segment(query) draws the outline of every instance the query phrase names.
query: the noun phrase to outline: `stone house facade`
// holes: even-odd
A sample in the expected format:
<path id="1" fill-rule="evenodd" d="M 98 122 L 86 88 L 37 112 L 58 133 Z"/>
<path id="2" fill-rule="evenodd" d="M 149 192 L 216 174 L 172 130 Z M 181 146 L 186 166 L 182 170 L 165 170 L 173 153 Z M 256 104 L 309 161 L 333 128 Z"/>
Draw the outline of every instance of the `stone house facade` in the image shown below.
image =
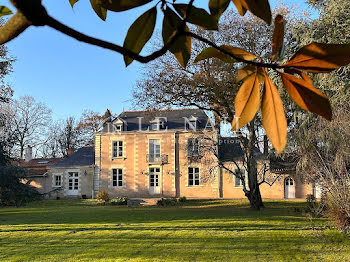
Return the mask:
<path id="1" fill-rule="evenodd" d="M 242 181 L 236 177 L 230 172 L 218 165 L 219 160 L 233 172 L 237 172 L 236 163 L 240 166 L 240 172 L 246 176 L 242 162 L 243 152 L 236 137 L 222 137 L 217 134 L 204 110 L 194 109 L 178 109 L 163 111 L 125 111 L 115 118 L 108 119 L 104 124 L 102 130 L 94 134 L 94 145 L 81 148 L 68 157 L 47 167 L 47 172 L 37 181 L 33 179 L 41 193 L 45 193 L 50 198 L 94 198 L 99 190 L 106 190 L 111 198 L 126 196 L 130 198 L 153 198 L 166 197 L 209 198 L 213 199 L 222 198 L 245 198 L 242 188 Z M 284 161 L 269 158 L 255 147 L 255 151 L 259 170 L 265 169 L 265 183 L 260 186 L 261 193 L 263 198 L 279 199 L 288 198 L 305 198 L 307 194 L 317 193 L 313 185 L 304 183 L 295 177 L 295 164 L 291 161 Z"/>
<path id="2" fill-rule="evenodd" d="M 185 196 L 189 198 L 245 198 L 240 180 L 222 168 L 217 168 L 217 158 L 212 155 L 197 151 L 199 147 L 197 137 L 206 134 L 216 141 L 220 139 L 235 141 L 235 138 L 220 138 L 213 130 L 208 117 L 203 110 L 195 109 L 178 109 L 180 110 L 157 111 L 124 111 L 116 118 L 106 122 L 102 131 L 95 134 L 95 151 L 96 181 L 95 194 L 98 190 L 105 189 L 111 197 L 125 196 L 132 197 L 178 197 Z M 307 194 L 312 194 L 312 185 L 303 183 L 294 179 L 294 170 L 281 170 L 277 172 L 267 172 L 266 176 L 273 181 L 272 185 L 261 184 L 262 197 L 279 199 L 288 198 L 305 198 Z M 244 155 L 237 141 L 228 146 L 228 158 L 224 160 L 230 166 L 230 157 L 234 157 L 239 163 Z M 257 149 L 259 169 L 270 161 Z"/>

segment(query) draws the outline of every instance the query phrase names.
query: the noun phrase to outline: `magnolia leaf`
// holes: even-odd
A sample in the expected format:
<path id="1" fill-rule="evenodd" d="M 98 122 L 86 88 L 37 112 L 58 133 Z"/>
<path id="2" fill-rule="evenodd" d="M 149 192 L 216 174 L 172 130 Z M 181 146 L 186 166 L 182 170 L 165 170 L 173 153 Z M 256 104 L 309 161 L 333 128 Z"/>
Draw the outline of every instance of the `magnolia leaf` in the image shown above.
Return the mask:
<path id="1" fill-rule="evenodd" d="M 258 75 L 262 75 L 262 69 L 255 67 L 254 73 L 245 78 L 245 80 L 241 86 L 235 98 L 234 104 L 235 108 L 235 119 L 232 123 L 232 128 L 235 130 L 239 129 L 244 126 L 253 119 L 260 106 L 260 85 L 262 78 Z"/>
<path id="2" fill-rule="evenodd" d="M 139 54 L 144 46 L 152 36 L 156 22 L 157 8 L 153 7 L 140 16 L 130 27 L 125 38 L 123 47 L 138 54 Z M 124 60 L 127 67 L 133 60 L 133 59 L 127 56 L 124 56 Z"/>
<path id="3" fill-rule="evenodd" d="M 93 9 L 98 16 L 104 21 L 106 20 L 107 12 L 106 8 L 102 7 L 101 5 L 101 1 L 99 0 L 90 0 L 90 3 Z"/>
<path id="4" fill-rule="evenodd" d="M 132 9 L 136 7 L 144 5 L 148 3 L 153 0 L 98 0 L 100 1 L 102 6 L 108 10 L 116 12 L 126 11 L 127 10 Z"/>
<path id="5" fill-rule="evenodd" d="M 228 63 L 232 63 L 237 62 L 237 60 L 228 55 L 225 54 L 213 47 L 210 47 L 205 49 L 195 58 L 194 63 L 196 63 L 202 60 L 215 57 L 223 61 Z M 245 60 L 250 61 L 255 59 L 258 58 L 258 57 L 240 48 L 235 47 L 227 45 L 222 45 L 220 47 L 231 53 L 235 56 Z"/>
<path id="6" fill-rule="evenodd" d="M 5 6 L 0 6 L 0 17 L 12 14 L 12 11 L 8 8 Z"/>
<path id="7" fill-rule="evenodd" d="M 174 54 L 180 64 L 185 68 L 191 56 L 191 37 L 185 36 L 181 36 L 170 46 L 169 51 Z M 170 38 L 171 37 L 176 34 L 178 27 L 182 25 L 183 22 L 177 14 L 168 7 L 164 12 L 164 17 L 163 21 L 162 34 L 164 44 L 167 44 Z M 189 31 L 189 29 L 186 25 L 185 31 Z"/>
<path id="8" fill-rule="evenodd" d="M 276 59 L 280 54 L 282 49 L 283 49 L 283 42 L 284 38 L 285 24 L 286 22 L 282 15 L 278 15 L 275 17 L 274 24 L 274 28 L 272 44 L 272 61 Z"/>
<path id="9" fill-rule="evenodd" d="M 308 45 L 301 48 L 284 66 L 287 67 L 292 67 L 306 71 L 316 73 L 326 73 L 339 68 L 339 67 L 344 66 L 350 63 L 350 44 L 334 44 L 316 43 L 312 43 Z"/>
<path id="10" fill-rule="evenodd" d="M 203 9 L 192 6 L 191 8 L 189 17 L 187 19 L 188 22 L 196 25 L 205 30 L 218 30 L 218 22 L 215 18 L 215 17 L 209 14 Z M 176 11 L 184 18 L 187 10 L 188 5 L 186 4 L 175 4 L 173 5 Z"/>
<path id="11" fill-rule="evenodd" d="M 270 78 L 269 78 L 265 72 L 265 82 L 263 94 L 262 99 L 261 111 L 262 117 L 262 123 L 267 135 L 273 146 L 279 154 L 281 153 L 285 147 L 286 143 L 287 131 L 287 122 L 285 116 L 283 105 L 282 101 L 278 92 L 275 86 Z"/>
<path id="12" fill-rule="evenodd" d="M 267 23 L 270 24 L 271 22 L 271 9 L 268 0 L 233 0 L 234 3 L 238 11 L 241 15 L 245 15 L 245 10 L 248 10 L 253 14 L 262 19 Z"/>
<path id="13" fill-rule="evenodd" d="M 311 79 L 305 72 L 291 68 L 286 68 L 284 71 L 284 72 L 292 75 L 297 74 L 299 76 L 305 81 L 311 84 L 311 85 L 313 84 Z"/>
<path id="14" fill-rule="evenodd" d="M 69 0 L 71 6 L 73 9 L 74 6 L 79 0 Z"/>
<path id="15" fill-rule="evenodd" d="M 232 0 L 237 9 L 239 14 L 242 16 L 244 16 L 247 10 L 242 4 L 241 0 Z"/>
<path id="16" fill-rule="evenodd" d="M 328 120 L 332 120 L 332 111 L 331 106 L 327 97 L 321 92 L 312 85 L 311 79 L 309 79 L 307 75 L 304 74 L 305 80 L 292 75 L 280 72 L 284 86 L 291 97 L 295 102 L 299 106 L 305 110 L 315 113 L 323 117 Z"/>
<path id="17" fill-rule="evenodd" d="M 211 15 L 213 15 L 218 21 L 222 14 L 227 8 L 229 6 L 230 0 L 209 0 L 209 8 Z"/>
<path id="18" fill-rule="evenodd" d="M 237 83 L 243 80 L 247 77 L 255 73 L 256 69 L 256 66 L 250 65 L 248 65 L 240 69 L 238 69 L 236 81 Z M 260 73 L 258 75 L 260 83 L 264 81 L 264 75 Z"/>

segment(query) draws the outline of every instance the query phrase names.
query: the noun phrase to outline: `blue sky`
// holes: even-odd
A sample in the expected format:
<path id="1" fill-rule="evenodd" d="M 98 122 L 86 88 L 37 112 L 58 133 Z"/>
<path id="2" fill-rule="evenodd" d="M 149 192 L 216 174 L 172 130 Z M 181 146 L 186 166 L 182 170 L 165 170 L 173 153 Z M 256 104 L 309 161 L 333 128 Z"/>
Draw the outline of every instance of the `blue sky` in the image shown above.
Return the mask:
<path id="1" fill-rule="evenodd" d="M 43 102 L 54 111 L 52 116 L 56 119 L 71 116 L 79 116 L 85 108 L 103 113 L 107 107 L 114 113 L 118 113 L 125 109 L 131 109 L 132 89 L 141 75 L 143 65 L 135 62 L 125 69 L 122 55 L 113 52 L 79 42 L 49 28 L 45 27 L 36 28 L 32 27 L 7 45 L 11 54 L 17 58 L 14 67 L 14 72 L 6 79 L 15 91 L 15 97 L 26 95 L 31 95 L 38 101 Z M 72 11 L 68 0 L 43 0 L 44 5 L 52 16 L 64 23 L 84 33 L 122 45 L 125 36 L 128 28 L 132 23 L 147 7 L 121 13 L 108 13 L 107 21 L 103 22 L 93 13 L 88 0 L 80 0 Z M 194 4 L 207 9 L 208 0 L 196 0 Z M 284 1 L 286 3 L 293 3 L 305 8 L 304 0 Z M 5 4 L 14 9 L 7 1 L 0 1 L 1 5 Z M 276 0 L 270 0 L 272 7 L 276 6 Z M 230 8 L 234 8 L 231 3 Z"/>

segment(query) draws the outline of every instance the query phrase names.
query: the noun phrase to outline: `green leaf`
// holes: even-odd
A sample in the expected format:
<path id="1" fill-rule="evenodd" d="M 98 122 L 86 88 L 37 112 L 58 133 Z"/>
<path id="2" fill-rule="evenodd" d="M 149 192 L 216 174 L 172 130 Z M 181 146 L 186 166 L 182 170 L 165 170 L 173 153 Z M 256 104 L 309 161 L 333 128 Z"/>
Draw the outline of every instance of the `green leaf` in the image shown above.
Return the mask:
<path id="1" fill-rule="evenodd" d="M 117 12 L 125 11 L 136 7 L 141 6 L 148 3 L 153 0 L 100 0 L 102 6 L 108 10 L 112 11 Z"/>
<path id="2" fill-rule="evenodd" d="M 106 20 L 107 12 L 106 8 L 102 7 L 101 5 L 101 1 L 99 0 L 90 0 L 91 5 L 96 14 L 104 21 Z"/>
<path id="3" fill-rule="evenodd" d="M 227 8 L 230 2 L 230 0 L 209 0 L 209 9 L 212 15 L 218 20 L 222 14 Z"/>
<path id="4" fill-rule="evenodd" d="M 196 25 L 205 30 L 218 30 L 218 23 L 216 18 L 203 9 L 192 6 L 191 8 L 189 17 L 187 19 L 188 22 Z M 173 5 L 176 11 L 184 18 L 187 10 L 188 5 L 186 4 L 175 4 Z"/>
<path id="5" fill-rule="evenodd" d="M 232 63 L 237 62 L 237 60 L 226 54 L 225 54 L 213 47 L 210 47 L 205 49 L 196 57 L 194 62 L 196 63 L 202 60 L 215 57 L 223 61 L 223 62 Z M 219 46 L 237 57 L 250 61 L 255 59 L 258 58 L 258 57 L 242 49 L 235 47 L 227 45 L 225 45 Z"/>
<path id="6" fill-rule="evenodd" d="M 0 17 L 12 14 L 12 11 L 8 8 L 5 6 L 0 6 Z"/>
<path id="7" fill-rule="evenodd" d="M 169 49 L 170 52 L 174 54 L 180 64 L 185 68 L 191 56 L 191 37 L 185 36 L 179 36 Z M 176 34 L 178 27 L 182 25 L 183 21 L 175 12 L 168 8 L 164 12 L 164 17 L 163 21 L 162 34 L 164 45 L 169 41 L 169 38 Z M 185 31 L 189 31 L 189 29 L 186 25 Z"/>
<path id="8" fill-rule="evenodd" d="M 130 27 L 125 38 L 123 47 L 138 54 L 151 37 L 153 33 L 156 22 L 157 11 L 156 7 L 152 8 L 140 16 Z M 124 56 L 124 60 L 127 67 L 133 60 L 133 59 L 127 56 Z"/>
<path id="9" fill-rule="evenodd" d="M 74 6 L 79 0 L 69 0 L 71 6 L 73 9 Z"/>

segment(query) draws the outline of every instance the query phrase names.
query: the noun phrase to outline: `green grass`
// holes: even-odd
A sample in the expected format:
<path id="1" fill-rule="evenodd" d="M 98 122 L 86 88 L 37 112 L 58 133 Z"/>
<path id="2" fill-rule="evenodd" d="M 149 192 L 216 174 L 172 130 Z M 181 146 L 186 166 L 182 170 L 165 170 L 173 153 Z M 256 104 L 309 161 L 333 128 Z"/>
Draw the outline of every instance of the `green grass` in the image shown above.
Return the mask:
<path id="1" fill-rule="evenodd" d="M 48 201 L 33 203 L 23 208 L 0 208 L 0 261 L 181 261 L 335 261 L 350 261 L 350 238 L 330 229 L 331 224 L 324 218 L 316 219 L 312 223 L 300 213 L 296 213 L 295 208 L 305 207 L 305 202 L 277 201 L 266 201 L 266 207 L 260 211 L 254 211 L 249 209 L 246 201 L 235 200 L 209 201 L 188 201 L 184 206 L 163 208 L 151 207 L 97 206 L 95 201 L 87 200 L 77 201 Z"/>

